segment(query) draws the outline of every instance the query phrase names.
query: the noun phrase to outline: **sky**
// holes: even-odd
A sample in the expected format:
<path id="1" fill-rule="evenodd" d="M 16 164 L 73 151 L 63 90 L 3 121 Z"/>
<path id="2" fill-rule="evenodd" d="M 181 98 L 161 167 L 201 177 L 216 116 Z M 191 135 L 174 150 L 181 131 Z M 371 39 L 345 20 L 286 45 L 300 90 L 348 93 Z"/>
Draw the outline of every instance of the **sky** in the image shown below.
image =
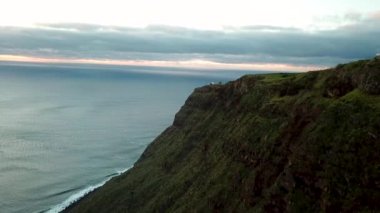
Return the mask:
<path id="1" fill-rule="evenodd" d="M 182 67 L 209 69 L 232 69 L 286 71 L 303 71 L 321 69 L 354 60 L 374 57 L 380 50 L 380 0 L 296 0 L 280 1 L 268 0 L 264 1 L 250 0 L 194 0 L 190 1 L 176 0 L 109 0 L 105 1 L 83 0 L 0 0 L 0 61 L 19 61 L 53 63 L 81 63 Z"/>

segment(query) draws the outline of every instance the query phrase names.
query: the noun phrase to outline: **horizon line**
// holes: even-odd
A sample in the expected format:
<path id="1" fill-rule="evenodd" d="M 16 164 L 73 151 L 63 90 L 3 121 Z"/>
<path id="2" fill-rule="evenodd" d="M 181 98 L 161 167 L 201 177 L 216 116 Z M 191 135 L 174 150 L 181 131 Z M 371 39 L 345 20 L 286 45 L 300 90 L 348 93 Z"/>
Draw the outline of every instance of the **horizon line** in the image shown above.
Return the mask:
<path id="1" fill-rule="evenodd" d="M 35 63 L 42 64 L 77 64 L 100 65 L 130 66 L 153 67 L 161 67 L 191 69 L 203 70 L 207 71 L 230 70 L 255 71 L 289 72 L 303 72 L 319 70 L 328 68 L 323 66 L 301 65 L 288 64 L 284 63 L 226 63 L 200 59 L 178 60 L 179 61 L 171 60 L 130 60 L 108 59 L 99 59 L 79 58 L 75 59 L 71 58 L 51 58 L 20 55 L 0 54 L 0 61 L 5 62 Z"/>

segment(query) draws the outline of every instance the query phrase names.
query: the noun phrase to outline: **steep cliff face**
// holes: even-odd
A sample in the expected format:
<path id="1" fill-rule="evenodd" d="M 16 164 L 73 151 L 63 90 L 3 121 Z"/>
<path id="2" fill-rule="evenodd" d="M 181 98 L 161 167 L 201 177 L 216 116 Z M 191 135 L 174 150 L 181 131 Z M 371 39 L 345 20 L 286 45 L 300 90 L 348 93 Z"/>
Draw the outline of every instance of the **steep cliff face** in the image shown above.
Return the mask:
<path id="1" fill-rule="evenodd" d="M 151 143 L 130 171 L 114 179 L 70 208 L 71 212 L 250 212 L 339 212 L 380 211 L 380 60 L 372 59 L 339 66 L 333 69 L 299 74 L 278 74 L 246 76 L 224 85 L 210 85 L 196 89 L 177 114 L 172 125 Z"/>

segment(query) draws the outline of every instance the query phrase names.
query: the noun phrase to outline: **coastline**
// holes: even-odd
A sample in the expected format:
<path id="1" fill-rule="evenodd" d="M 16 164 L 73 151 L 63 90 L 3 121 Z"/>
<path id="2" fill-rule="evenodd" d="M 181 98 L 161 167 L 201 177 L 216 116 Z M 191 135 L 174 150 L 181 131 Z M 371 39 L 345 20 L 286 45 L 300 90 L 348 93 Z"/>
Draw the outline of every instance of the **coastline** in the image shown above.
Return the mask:
<path id="1" fill-rule="evenodd" d="M 72 195 L 60 203 L 52 207 L 45 212 L 47 213 L 59 213 L 69 209 L 76 204 L 76 203 L 84 198 L 104 185 L 113 178 L 119 176 L 134 167 L 132 166 L 117 172 L 111 175 L 101 182 L 97 184 L 88 186 Z"/>

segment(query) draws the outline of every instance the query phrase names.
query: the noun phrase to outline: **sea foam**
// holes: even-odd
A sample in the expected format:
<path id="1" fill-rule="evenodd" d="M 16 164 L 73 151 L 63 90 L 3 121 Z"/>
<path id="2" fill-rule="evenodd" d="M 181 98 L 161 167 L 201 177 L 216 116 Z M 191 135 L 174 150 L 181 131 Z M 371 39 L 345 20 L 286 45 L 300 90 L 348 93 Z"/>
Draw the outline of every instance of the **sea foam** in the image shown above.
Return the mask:
<path id="1" fill-rule="evenodd" d="M 96 189 L 102 186 L 107 182 L 114 177 L 122 174 L 132 168 L 133 166 L 128 168 L 117 172 L 110 175 L 103 181 L 95 185 L 91 185 L 77 192 L 69 197 L 61 203 L 57 205 L 46 211 L 48 213 L 58 213 L 64 210 L 74 203 L 80 200 L 80 199 Z"/>

